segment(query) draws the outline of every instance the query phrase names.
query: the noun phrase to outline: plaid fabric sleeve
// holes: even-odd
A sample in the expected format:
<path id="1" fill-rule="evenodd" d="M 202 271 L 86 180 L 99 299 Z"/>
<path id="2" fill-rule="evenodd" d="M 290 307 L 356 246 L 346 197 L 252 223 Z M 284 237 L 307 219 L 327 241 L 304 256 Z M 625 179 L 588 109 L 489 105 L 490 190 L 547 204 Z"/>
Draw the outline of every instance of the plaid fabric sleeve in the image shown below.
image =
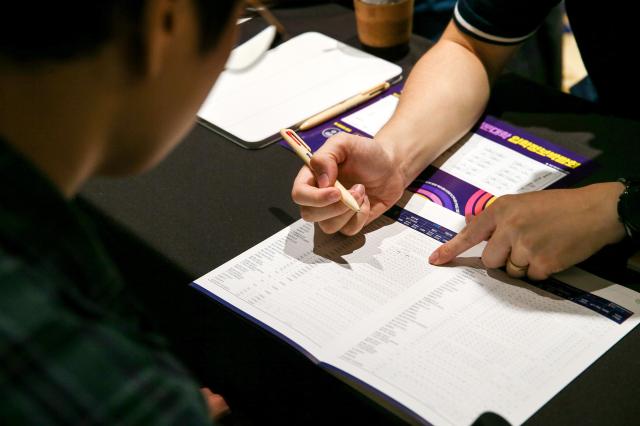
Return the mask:
<path id="1" fill-rule="evenodd" d="M 197 386 L 176 360 L 167 352 L 129 336 L 129 332 L 124 324 L 82 314 L 68 308 L 68 301 L 61 301 L 52 286 L 44 286 L 33 277 L 33 271 L 26 271 L 10 259 L 2 258 L 0 262 L 0 418 L 13 424 L 155 424 L 212 424 Z"/>
<path id="2" fill-rule="evenodd" d="M 475 38 L 488 43 L 508 45 L 521 43 L 535 33 L 553 7 L 561 2 L 557 0 L 527 0 L 523 1 L 505 0 L 458 0 L 454 9 L 453 19 L 457 27 L 465 33 Z"/>

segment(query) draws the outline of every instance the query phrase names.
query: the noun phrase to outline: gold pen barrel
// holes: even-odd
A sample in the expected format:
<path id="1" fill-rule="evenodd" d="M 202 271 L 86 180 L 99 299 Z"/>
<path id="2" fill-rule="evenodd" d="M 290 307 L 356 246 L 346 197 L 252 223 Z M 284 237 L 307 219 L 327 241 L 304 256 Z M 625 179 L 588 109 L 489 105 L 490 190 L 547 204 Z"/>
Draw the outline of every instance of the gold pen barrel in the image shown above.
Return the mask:
<path id="1" fill-rule="evenodd" d="M 390 86 L 390 82 L 383 82 L 367 90 L 333 106 L 311 117 L 300 124 L 301 125 L 297 128 L 302 131 L 312 128 L 341 114 L 346 111 L 367 101 L 373 97 L 387 90 Z"/>
<path id="2" fill-rule="evenodd" d="M 310 161 L 312 156 L 312 153 L 309 147 L 297 133 L 291 129 L 281 129 L 280 134 L 286 142 L 305 163 L 310 168 L 313 170 L 310 165 Z M 360 207 L 351 193 L 336 179 L 334 186 L 341 192 L 341 201 L 348 207 L 355 212 L 360 212 Z"/>

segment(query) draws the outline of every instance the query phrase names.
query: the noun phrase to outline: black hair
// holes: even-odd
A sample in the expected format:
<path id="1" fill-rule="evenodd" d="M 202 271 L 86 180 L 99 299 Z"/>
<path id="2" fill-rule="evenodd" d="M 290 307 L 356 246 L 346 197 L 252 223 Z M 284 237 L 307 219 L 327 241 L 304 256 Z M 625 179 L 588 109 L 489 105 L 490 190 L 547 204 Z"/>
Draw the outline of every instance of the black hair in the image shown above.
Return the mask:
<path id="1" fill-rule="evenodd" d="M 139 27 L 147 0 L 12 0 L 4 3 L 0 15 L 0 60 L 22 63 L 32 63 L 68 60 L 89 55 L 98 51 L 100 47 L 115 36 L 118 31 L 129 31 L 133 50 L 137 50 L 140 46 Z M 238 0 L 193 0 L 200 25 L 200 46 L 202 50 L 207 50 L 216 44 Z"/>

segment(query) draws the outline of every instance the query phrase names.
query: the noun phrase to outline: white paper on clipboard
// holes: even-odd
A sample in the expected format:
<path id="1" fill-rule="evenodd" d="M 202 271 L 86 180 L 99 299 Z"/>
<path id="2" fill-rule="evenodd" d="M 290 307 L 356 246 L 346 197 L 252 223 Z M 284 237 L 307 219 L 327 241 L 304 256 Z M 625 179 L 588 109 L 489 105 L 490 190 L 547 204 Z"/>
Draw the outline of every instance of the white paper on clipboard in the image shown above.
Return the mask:
<path id="1" fill-rule="evenodd" d="M 391 80 L 401 75 L 402 71 L 400 66 L 361 51 L 320 33 L 308 32 L 295 37 L 270 51 L 255 65 L 243 71 L 224 71 L 198 113 L 200 120 L 209 127 L 247 148 L 258 148 L 280 139 L 277 135 L 280 129 L 290 127 L 377 84 Z"/>

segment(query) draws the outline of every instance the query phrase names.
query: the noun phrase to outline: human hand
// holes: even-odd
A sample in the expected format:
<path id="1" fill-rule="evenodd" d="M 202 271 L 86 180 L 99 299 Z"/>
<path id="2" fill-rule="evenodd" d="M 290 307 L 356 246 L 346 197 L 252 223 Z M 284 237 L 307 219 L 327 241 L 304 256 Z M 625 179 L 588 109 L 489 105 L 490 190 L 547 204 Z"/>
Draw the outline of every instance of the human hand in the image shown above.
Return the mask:
<path id="1" fill-rule="evenodd" d="M 340 132 L 329 139 L 311 158 L 311 169 L 304 165 L 295 179 L 292 190 L 292 199 L 299 205 L 302 218 L 307 221 L 318 223 L 323 232 L 331 234 L 339 231 L 346 235 L 355 235 L 365 226 L 393 205 L 401 196 L 406 185 L 405 178 L 390 153 L 376 140 Z M 360 213 L 355 213 L 340 201 L 340 191 L 333 186 L 337 178 L 352 194 L 360 206 Z"/>
<path id="2" fill-rule="evenodd" d="M 205 387 L 200 389 L 202 395 L 208 407 L 211 418 L 215 420 L 219 419 L 230 412 L 229 407 L 224 399 L 221 395 L 213 393 L 210 389 Z"/>
<path id="3" fill-rule="evenodd" d="M 429 259 L 430 263 L 437 265 L 448 263 L 461 253 L 483 241 L 489 240 L 482 254 L 482 261 L 487 268 L 498 268 L 506 265 L 508 274 L 517 278 L 527 275 L 530 279 L 541 280 L 584 260 L 606 245 L 620 241 L 625 236 L 625 230 L 617 215 L 617 201 L 624 188 L 620 182 L 596 184 L 577 189 L 551 190 L 499 197 L 494 203 L 478 216 L 468 218 L 467 225 L 456 237 L 433 252 Z"/>

